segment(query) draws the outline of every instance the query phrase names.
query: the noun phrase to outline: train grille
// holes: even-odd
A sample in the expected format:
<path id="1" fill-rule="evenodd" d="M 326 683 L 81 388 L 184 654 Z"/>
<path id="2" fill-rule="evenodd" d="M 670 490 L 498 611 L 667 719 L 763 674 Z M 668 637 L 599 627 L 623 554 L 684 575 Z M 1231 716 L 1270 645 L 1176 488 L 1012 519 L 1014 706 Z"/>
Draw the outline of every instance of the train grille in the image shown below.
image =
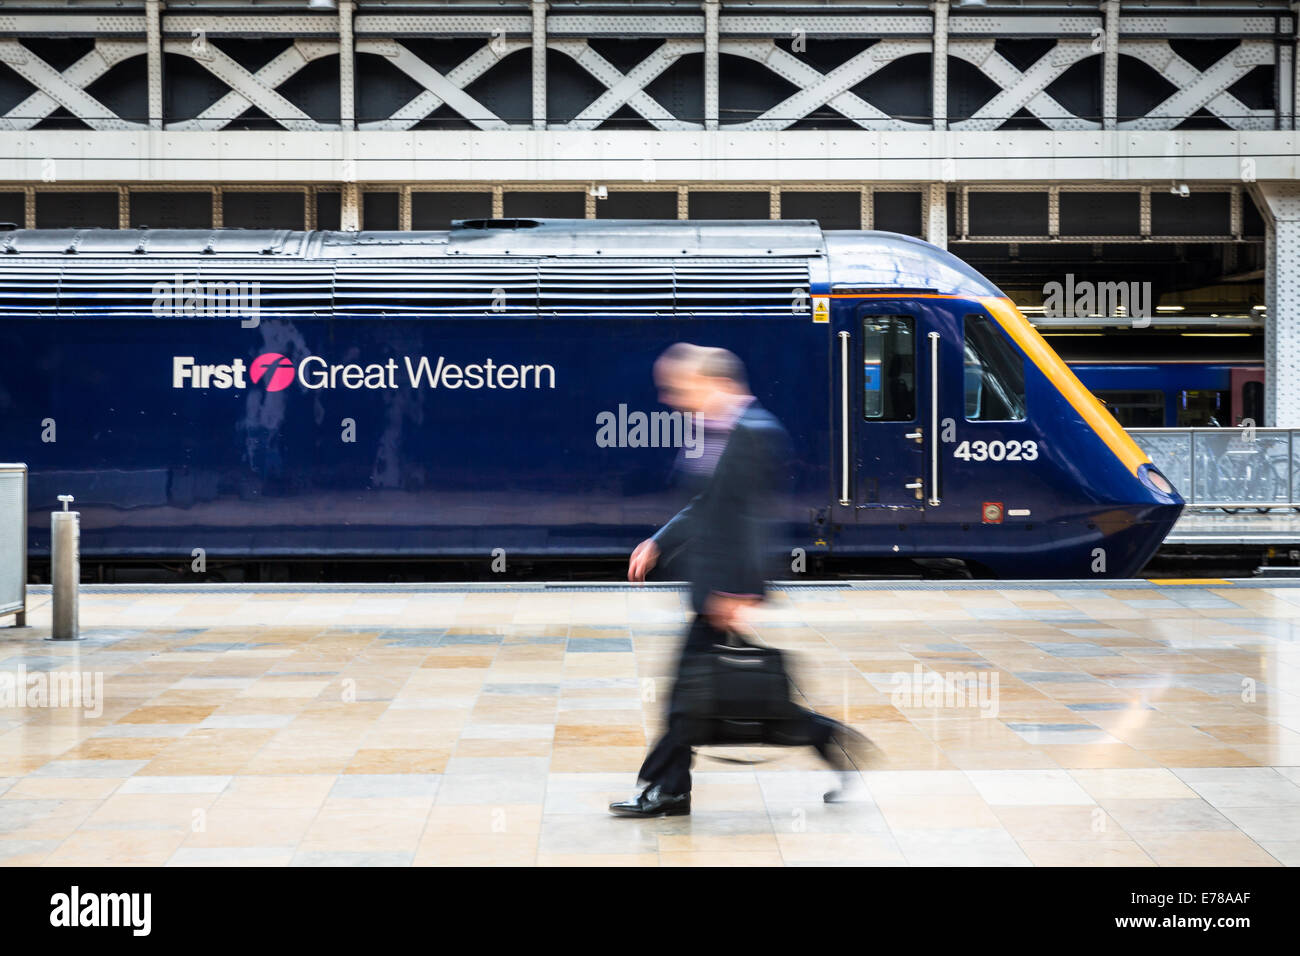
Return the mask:
<path id="1" fill-rule="evenodd" d="M 192 257 L 165 260 L 89 255 L 83 257 L 0 259 L 0 315 L 206 318 L 252 311 L 261 318 L 291 318 L 325 314 L 367 316 L 470 315 L 693 314 L 798 314 L 810 312 L 809 261 L 803 258 L 589 259 L 551 257 L 484 259 L 349 259 L 294 262 Z"/>

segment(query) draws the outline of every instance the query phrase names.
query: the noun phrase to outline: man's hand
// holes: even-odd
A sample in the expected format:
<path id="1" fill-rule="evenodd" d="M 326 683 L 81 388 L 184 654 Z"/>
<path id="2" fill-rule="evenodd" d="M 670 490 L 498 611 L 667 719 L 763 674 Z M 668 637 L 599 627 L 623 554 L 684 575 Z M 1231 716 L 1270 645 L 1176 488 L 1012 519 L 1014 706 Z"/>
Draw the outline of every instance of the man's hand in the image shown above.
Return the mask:
<path id="1" fill-rule="evenodd" d="M 660 553 L 657 543 L 652 539 L 646 539 L 637 546 L 630 557 L 628 572 L 628 581 L 633 582 L 643 582 L 648 572 L 656 565 Z"/>
<path id="2" fill-rule="evenodd" d="M 714 628 L 725 633 L 734 631 L 741 625 L 744 608 L 758 604 L 760 600 L 756 597 L 731 596 L 713 592 L 708 597 L 705 608 L 705 614 Z"/>

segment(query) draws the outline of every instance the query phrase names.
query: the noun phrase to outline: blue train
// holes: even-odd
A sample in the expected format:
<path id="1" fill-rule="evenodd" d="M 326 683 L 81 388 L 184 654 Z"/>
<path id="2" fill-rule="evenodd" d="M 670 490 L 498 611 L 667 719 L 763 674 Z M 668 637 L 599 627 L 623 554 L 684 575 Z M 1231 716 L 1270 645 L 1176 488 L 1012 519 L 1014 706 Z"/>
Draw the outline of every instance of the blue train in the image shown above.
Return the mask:
<path id="1" fill-rule="evenodd" d="M 1170 358 L 1123 361 L 1112 359 L 1067 359 L 1067 363 L 1079 378 L 1108 408 L 1124 427 L 1175 427 L 1236 426 L 1249 419 L 1259 426 L 1266 425 L 1264 406 L 1264 367 L 1261 359 L 1244 358 L 1236 361 L 1223 357 L 1217 359 Z"/>
<path id="2" fill-rule="evenodd" d="M 1178 517 L 1183 500 L 1000 290 L 952 255 L 914 238 L 879 232 L 825 232 L 814 222 L 475 220 L 442 232 L 350 233 L 233 230 L 11 230 L 0 237 L 0 457 L 30 464 L 30 549 L 48 553 L 48 513 L 60 493 L 72 493 L 82 514 L 82 553 L 89 558 L 396 558 L 623 555 L 674 511 L 671 473 L 692 451 L 692 427 L 659 404 L 649 372 L 656 355 L 676 340 L 727 347 L 744 358 L 758 399 L 783 420 L 793 440 L 789 526 L 797 557 L 956 559 L 1000 577 L 1125 577 L 1140 570 Z"/>

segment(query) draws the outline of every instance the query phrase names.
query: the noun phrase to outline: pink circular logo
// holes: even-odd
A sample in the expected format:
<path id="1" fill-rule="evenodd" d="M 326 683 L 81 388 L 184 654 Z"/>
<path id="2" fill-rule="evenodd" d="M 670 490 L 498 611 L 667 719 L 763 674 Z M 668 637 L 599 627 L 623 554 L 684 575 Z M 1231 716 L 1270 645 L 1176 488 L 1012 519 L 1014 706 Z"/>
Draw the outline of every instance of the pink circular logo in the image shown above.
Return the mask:
<path id="1" fill-rule="evenodd" d="M 252 363 L 250 370 L 251 379 L 255 383 L 261 383 L 264 377 L 266 378 L 265 388 L 269 393 L 286 389 L 294 380 L 294 366 L 290 359 L 278 353 L 266 353 L 257 357 Z"/>

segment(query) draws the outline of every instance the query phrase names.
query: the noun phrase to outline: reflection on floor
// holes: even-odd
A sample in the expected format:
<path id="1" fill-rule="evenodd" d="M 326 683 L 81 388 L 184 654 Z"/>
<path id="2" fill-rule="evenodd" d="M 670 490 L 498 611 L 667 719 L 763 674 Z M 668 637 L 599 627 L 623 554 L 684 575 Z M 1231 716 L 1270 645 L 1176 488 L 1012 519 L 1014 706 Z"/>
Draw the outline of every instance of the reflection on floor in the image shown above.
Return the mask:
<path id="1" fill-rule="evenodd" d="M 753 619 L 758 636 L 794 653 L 797 685 L 810 704 L 859 727 L 880 749 L 848 803 L 823 804 L 829 778 L 806 750 L 728 752 L 763 762 L 740 765 L 698 756 L 693 815 L 654 822 L 610 818 L 604 805 L 633 791 L 636 770 L 657 725 L 683 617 L 682 594 L 665 590 L 399 591 L 94 591 L 81 596 L 82 643 L 48 643 L 49 592 L 36 596 L 31 630 L 0 630 L 0 862 L 10 865 L 691 864 L 1293 865 L 1300 863 L 1300 588 L 1177 583 L 1099 586 L 1055 582 L 1031 586 L 903 585 L 787 589 Z"/>

